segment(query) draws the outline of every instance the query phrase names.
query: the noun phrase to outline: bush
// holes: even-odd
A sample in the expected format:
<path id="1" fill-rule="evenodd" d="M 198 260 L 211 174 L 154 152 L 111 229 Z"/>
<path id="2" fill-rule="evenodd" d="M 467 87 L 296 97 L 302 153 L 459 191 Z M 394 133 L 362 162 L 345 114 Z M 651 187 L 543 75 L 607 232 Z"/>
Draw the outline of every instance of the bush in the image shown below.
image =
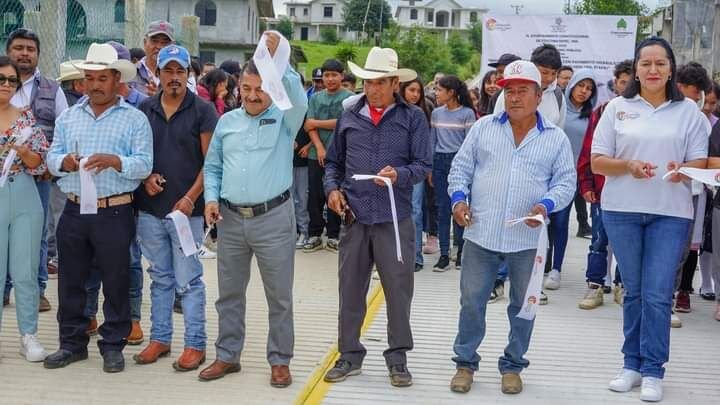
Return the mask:
<path id="1" fill-rule="evenodd" d="M 324 43 L 333 45 L 338 43 L 338 37 L 336 29 L 332 27 L 323 27 L 320 32 L 321 42 Z"/>
<path id="2" fill-rule="evenodd" d="M 293 37 L 293 25 L 291 21 L 288 17 L 281 17 L 279 22 L 277 26 L 277 31 L 281 33 L 281 34 L 290 41 Z"/>
<path id="3" fill-rule="evenodd" d="M 337 48 L 335 55 L 336 59 L 337 59 L 346 65 L 349 60 L 355 62 L 357 57 L 357 49 L 350 43 L 346 42 L 342 42 Z"/>

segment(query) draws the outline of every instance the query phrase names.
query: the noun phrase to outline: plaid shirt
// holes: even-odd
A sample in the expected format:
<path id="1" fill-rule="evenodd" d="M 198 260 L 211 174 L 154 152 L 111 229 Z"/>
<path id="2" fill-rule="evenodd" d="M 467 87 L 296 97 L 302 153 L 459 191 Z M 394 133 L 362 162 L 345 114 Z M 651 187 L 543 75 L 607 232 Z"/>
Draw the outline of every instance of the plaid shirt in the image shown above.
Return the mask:
<path id="1" fill-rule="evenodd" d="M 119 172 L 111 168 L 104 170 L 95 176 L 95 184 L 100 198 L 134 191 L 151 172 L 153 159 L 153 138 L 151 128 L 145 115 L 118 97 L 118 103 L 111 107 L 96 118 L 86 98 L 61 114 L 56 121 L 54 140 L 47 156 L 48 167 L 51 173 L 59 178 L 58 185 L 64 193 L 73 193 L 80 196 L 80 181 L 78 172 L 67 173 L 61 170 L 62 162 L 67 154 L 76 152 L 82 157 L 88 157 L 96 153 L 113 154 L 120 158 L 123 170 Z"/>

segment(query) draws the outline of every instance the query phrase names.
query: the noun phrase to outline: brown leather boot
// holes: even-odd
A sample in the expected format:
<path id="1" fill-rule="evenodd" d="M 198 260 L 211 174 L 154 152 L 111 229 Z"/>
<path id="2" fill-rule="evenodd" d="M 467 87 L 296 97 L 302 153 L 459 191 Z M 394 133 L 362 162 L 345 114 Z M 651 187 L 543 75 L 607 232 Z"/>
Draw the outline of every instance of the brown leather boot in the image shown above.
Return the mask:
<path id="1" fill-rule="evenodd" d="M 292 383 L 292 377 L 290 371 L 289 366 L 285 365 L 272 365 L 271 368 L 271 376 L 270 385 L 277 388 L 284 388 L 288 386 Z"/>
<path id="2" fill-rule="evenodd" d="M 133 358 L 137 364 L 146 364 L 155 363 L 159 358 L 167 356 L 171 350 L 171 346 L 163 344 L 159 342 L 151 340 L 147 347 L 142 351 L 138 354 L 134 355 Z"/>
<path id="3" fill-rule="evenodd" d="M 215 360 L 212 364 L 201 371 L 198 377 L 201 381 L 209 381 L 218 379 L 223 377 L 228 374 L 238 372 L 242 369 L 239 363 L 227 363 L 219 360 Z"/>
<path id="4" fill-rule="evenodd" d="M 97 335 L 98 331 L 98 327 L 97 318 L 93 317 L 89 319 L 91 320 L 90 321 L 86 330 L 86 335 L 91 336 Z"/>
<path id="5" fill-rule="evenodd" d="M 198 350 L 190 348 L 185 348 L 183 352 L 177 360 L 173 364 L 173 368 L 178 371 L 189 371 L 197 369 L 199 365 L 204 363 L 206 359 L 205 355 L 205 351 Z"/>
<path id="6" fill-rule="evenodd" d="M 140 324 L 140 321 L 132 321 L 132 328 L 130 333 L 127 338 L 128 345 L 138 345 L 142 344 L 144 340 L 144 336 L 143 331 Z"/>

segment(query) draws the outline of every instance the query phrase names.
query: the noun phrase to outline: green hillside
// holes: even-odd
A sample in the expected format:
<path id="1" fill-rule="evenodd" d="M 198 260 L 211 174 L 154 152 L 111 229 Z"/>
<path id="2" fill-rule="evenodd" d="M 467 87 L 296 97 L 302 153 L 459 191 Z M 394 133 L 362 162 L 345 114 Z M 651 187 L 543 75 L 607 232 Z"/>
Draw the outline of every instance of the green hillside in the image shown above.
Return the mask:
<path id="1" fill-rule="evenodd" d="M 300 68 L 306 79 L 309 79 L 313 68 L 320 67 L 324 61 L 331 58 L 335 58 L 335 53 L 338 46 L 324 44 L 317 42 L 294 40 L 291 43 L 302 48 L 308 60 L 308 64 L 301 64 Z M 355 46 L 357 53 L 357 58 L 353 61 L 360 65 L 364 65 L 365 60 L 370 49 L 370 47 Z"/>

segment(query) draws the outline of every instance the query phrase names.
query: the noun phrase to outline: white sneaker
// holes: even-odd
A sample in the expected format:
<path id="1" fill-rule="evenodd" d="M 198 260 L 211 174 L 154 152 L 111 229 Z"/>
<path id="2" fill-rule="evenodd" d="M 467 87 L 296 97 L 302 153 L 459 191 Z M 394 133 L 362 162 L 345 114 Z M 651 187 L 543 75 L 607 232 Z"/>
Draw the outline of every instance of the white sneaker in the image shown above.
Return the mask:
<path id="1" fill-rule="evenodd" d="M 201 259 L 215 259 L 217 256 L 217 254 L 209 250 L 205 247 L 203 246 L 198 253 L 198 257 Z"/>
<path id="2" fill-rule="evenodd" d="M 642 377 L 642 385 L 640 398 L 642 401 L 655 402 L 661 401 L 663 397 L 662 379 L 654 377 Z"/>
<path id="3" fill-rule="evenodd" d="M 682 321 L 674 311 L 672 311 L 671 314 L 671 327 L 674 328 L 678 328 L 682 327 Z"/>
<path id="4" fill-rule="evenodd" d="M 304 246 L 307 241 L 308 238 L 304 235 L 303 236 L 302 234 L 298 236 L 295 246 L 296 249 L 303 249 Z"/>
<path id="5" fill-rule="evenodd" d="M 561 274 L 559 270 L 554 269 L 549 272 L 546 280 L 544 286 L 549 290 L 556 290 L 560 288 Z"/>
<path id="6" fill-rule="evenodd" d="M 48 355 L 48 354 L 37 340 L 37 338 L 35 335 L 27 334 L 21 338 L 20 354 L 24 356 L 28 362 L 39 362 L 44 360 Z"/>
<path id="7" fill-rule="evenodd" d="M 609 384 L 609 389 L 616 392 L 627 392 L 631 391 L 635 387 L 640 386 L 644 381 L 640 373 L 633 370 L 623 369 Z"/>

